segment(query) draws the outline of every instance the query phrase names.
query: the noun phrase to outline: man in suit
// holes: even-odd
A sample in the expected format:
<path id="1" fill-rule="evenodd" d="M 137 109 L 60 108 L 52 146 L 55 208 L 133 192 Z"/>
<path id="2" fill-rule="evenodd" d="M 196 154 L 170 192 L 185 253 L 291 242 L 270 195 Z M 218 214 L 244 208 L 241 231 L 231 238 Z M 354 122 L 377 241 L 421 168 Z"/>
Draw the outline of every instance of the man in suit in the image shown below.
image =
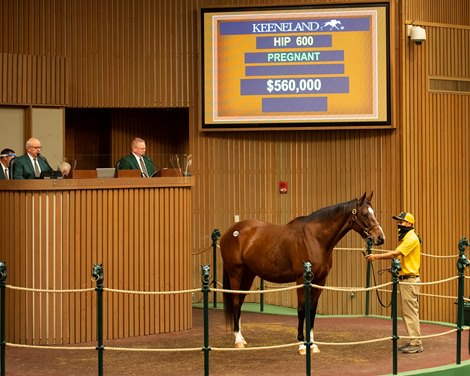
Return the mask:
<path id="1" fill-rule="evenodd" d="M 0 156 L 0 180 L 10 179 L 9 172 L 9 166 L 10 160 L 14 158 L 16 155 L 14 151 L 12 149 L 6 148 L 1 151 Z"/>
<path id="2" fill-rule="evenodd" d="M 149 177 L 153 176 L 156 171 L 156 168 L 153 162 L 149 157 L 145 155 L 146 147 L 145 141 L 140 138 L 134 138 L 131 143 L 131 154 L 124 157 L 119 160 L 116 167 L 120 170 L 140 170 L 143 177 Z"/>
<path id="3" fill-rule="evenodd" d="M 41 172 L 46 171 L 51 171 L 53 170 L 45 158 L 40 154 L 41 148 L 41 144 L 39 140 L 35 138 L 31 138 L 26 141 L 26 153 L 23 155 L 14 159 L 10 167 L 13 179 L 34 179 L 40 177 Z"/>

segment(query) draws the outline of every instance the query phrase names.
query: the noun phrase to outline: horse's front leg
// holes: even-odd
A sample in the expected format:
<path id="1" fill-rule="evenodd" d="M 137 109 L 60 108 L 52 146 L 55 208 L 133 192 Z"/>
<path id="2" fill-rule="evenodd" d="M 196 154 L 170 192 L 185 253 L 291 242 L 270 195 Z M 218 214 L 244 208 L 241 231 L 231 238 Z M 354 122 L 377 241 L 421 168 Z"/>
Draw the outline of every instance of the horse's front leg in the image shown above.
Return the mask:
<path id="1" fill-rule="evenodd" d="M 298 329 L 297 340 L 302 343 L 299 347 L 298 351 L 300 355 L 306 355 L 306 347 L 304 343 L 305 338 L 304 335 L 304 329 L 305 311 L 306 313 L 305 306 L 305 295 L 303 289 L 297 289 L 298 307 L 297 306 L 298 324 Z"/>
<path id="2" fill-rule="evenodd" d="M 311 306 L 310 315 L 310 341 L 313 342 L 314 342 L 314 325 L 316 314 L 317 306 L 317 302 L 316 302 Z M 320 352 L 320 351 L 318 347 L 315 343 L 311 343 L 311 352 L 316 353 Z"/>
<path id="3" fill-rule="evenodd" d="M 297 310 L 298 316 L 298 331 L 297 340 L 303 342 L 305 341 L 303 330 L 304 330 L 305 310 L 305 304 L 301 304 L 303 305 L 299 305 Z"/>
<path id="4" fill-rule="evenodd" d="M 303 342 L 305 341 L 304 332 L 304 322 L 306 315 L 305 302 L 304 295 L 301 288 L 298 291 L 298 333 L 297 337 L 298 341 Z M 310 331 L 310 342 L 314 342 L 314 323 L 316 315 L 317 306 L 319 295 L 312 292 L 310 308 L 310 328 L 306 329 Z M 306 355 L 306 345 L 302 343 L 299 347 L 298 351 L 300 355 Z M 319 348 L 315 343 L 311 343 L 310 347 L 311 352 L 316 353 L 320 352 Z"/>

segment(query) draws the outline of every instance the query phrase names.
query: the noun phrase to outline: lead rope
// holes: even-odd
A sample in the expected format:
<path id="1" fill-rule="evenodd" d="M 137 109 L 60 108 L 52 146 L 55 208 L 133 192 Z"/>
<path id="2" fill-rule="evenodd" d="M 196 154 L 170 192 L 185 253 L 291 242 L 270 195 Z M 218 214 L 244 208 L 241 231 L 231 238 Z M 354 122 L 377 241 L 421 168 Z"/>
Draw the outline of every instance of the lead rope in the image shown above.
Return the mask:
<path id="1" fill-rule="evenodd" d="M 382 307 L 384 308 L 388 308 L 390 307 L 392 303 L 392 299 L 391 299 L 389 304 L 385 305 L 382 301 L 378 291 L 378 289 L 375 290 L 379 302 Z M 373 263 L 370 263 L 372 271 L 374 286 L 378 286 L 377 285 L 375 270 Z M 390 273 L 391 269 L 389 268 L 385 268 L 387 269 L 382 269 L 378 271 L 378 275 L 380 275 L 387 271 L 389 271 Z M 365 258 L 366 254 L 363 250 L 362 252 Z"/>

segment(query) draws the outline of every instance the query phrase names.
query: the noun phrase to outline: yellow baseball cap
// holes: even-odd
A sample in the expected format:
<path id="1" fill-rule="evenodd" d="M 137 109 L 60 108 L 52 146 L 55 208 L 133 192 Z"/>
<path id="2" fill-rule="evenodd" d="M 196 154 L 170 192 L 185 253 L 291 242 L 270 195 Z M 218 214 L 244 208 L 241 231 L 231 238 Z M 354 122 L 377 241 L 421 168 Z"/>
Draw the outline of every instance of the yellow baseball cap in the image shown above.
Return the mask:
<path id="1" fill-rule="evenodd" d="M 401 212 L 400 214 L 392 217 L 393 219 L 401 221 L 403 220 L 408 222 L 414 225 L 415 221 L 415 219 L 413 215 L 411 213 L 407 212 Z"/>

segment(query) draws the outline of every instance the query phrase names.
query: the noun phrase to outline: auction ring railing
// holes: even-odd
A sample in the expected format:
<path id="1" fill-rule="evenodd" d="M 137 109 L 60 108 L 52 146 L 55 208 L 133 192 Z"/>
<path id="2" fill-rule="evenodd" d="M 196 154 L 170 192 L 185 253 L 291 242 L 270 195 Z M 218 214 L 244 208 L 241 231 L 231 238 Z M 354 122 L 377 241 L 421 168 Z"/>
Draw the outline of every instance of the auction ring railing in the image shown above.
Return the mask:
<path id="1" fill-rule="evenodd" d="M 204 374 L 209 376 L 209 351 L 250 351 L 297 346 L 303 343 L 299 342 L 278 345 L 246 348 L 242 349 L 213 347 L 209 346 L 209 322 L 208 318 L 209 294 L 211 292 L 254 294 L 264 294 L 296 289 L 303 287 L 305 291 L 306 301 L 306 319 L 310 317 L 310 305 L 308 300 L 311 288 L 334 290 L 342 292 L 367 292 L 392 285 L 392 336 L 355 342 L 334 343 L 311 341 L 308 320 L 306 327 L 305 345 L 307 350 L 306 355 L 306 375 L 310 376 L 311 368 L 311 356 L 310 347 L 314 344 L 326 346 L 347 346 L 393 340 L 393 374 L 397 374 L 397 342 L 399 338 L 411 339 L 419 337 L 398 336 L 397 323 L 397 301 L 398 271 L 400 267 L 396 260 L 392 260 L 392 282 L 372 287 L 329 287 L 316 285 L 311 283 L 313 277 L 310 263 L 304 263 L 304 285 L 258 291 L 230 290 L 210 288 L 210 265 L 201 266 L 201 274 L 202 288 L 174 291 L 145 291 L 119 290 L 104 287 L 104 282 L 102 265 L 97 264 L 93 266 L 92 276 L 97 284 L 96 288 L 54 290 L 30 288 L 6 285 L 7 271 L 5 262 L 0 262 L 0 336 L 1 376 L 5 375 L 5 347 L 32 348 L 54 350 L 97 350 L 98 358 L 98 374 L 103 376 L 103 352 L 105 348 L 103 344 L 103 332 L 102 313 L 103 303 L 102 296 L 103 292 L 150 295 L 189 294 L 202 291 L 204 298 L 204 343 L 202 349 L 204 353 Z M 5 310 L 6 306 L 5 293 L 6 288 L 37 293 L 82 293 L 95 290 L 97 294 L 97 347 L 56 346 L 43 346 L 6 343 L 5 338 Z M 424 285 L 443 283 L 458 279 L 458 311 L 456 328 L 451 330 L 429 336 L 421 336 L 422 339 L 457 333 L 456 365 L 461 363 L 461 332 L 470 328 L 463 326 L 464 279 L 469 278 L 463 275 L 466 267 L 470 265 L 470 261 L 466 258 L 464 251 L 469 244 L 464 237 L 459 243 L 458 276 L 439 281 L 420 283 Z M 109 346 L 105 350 L 112 351 L 147 352 L 170 352 L 175 351 L 182 352 L 201 351 L 200 347 L 170 349 L 126 348 Z M 469 353 L 470 351 L 470 336 L 469 338 Z"/>

